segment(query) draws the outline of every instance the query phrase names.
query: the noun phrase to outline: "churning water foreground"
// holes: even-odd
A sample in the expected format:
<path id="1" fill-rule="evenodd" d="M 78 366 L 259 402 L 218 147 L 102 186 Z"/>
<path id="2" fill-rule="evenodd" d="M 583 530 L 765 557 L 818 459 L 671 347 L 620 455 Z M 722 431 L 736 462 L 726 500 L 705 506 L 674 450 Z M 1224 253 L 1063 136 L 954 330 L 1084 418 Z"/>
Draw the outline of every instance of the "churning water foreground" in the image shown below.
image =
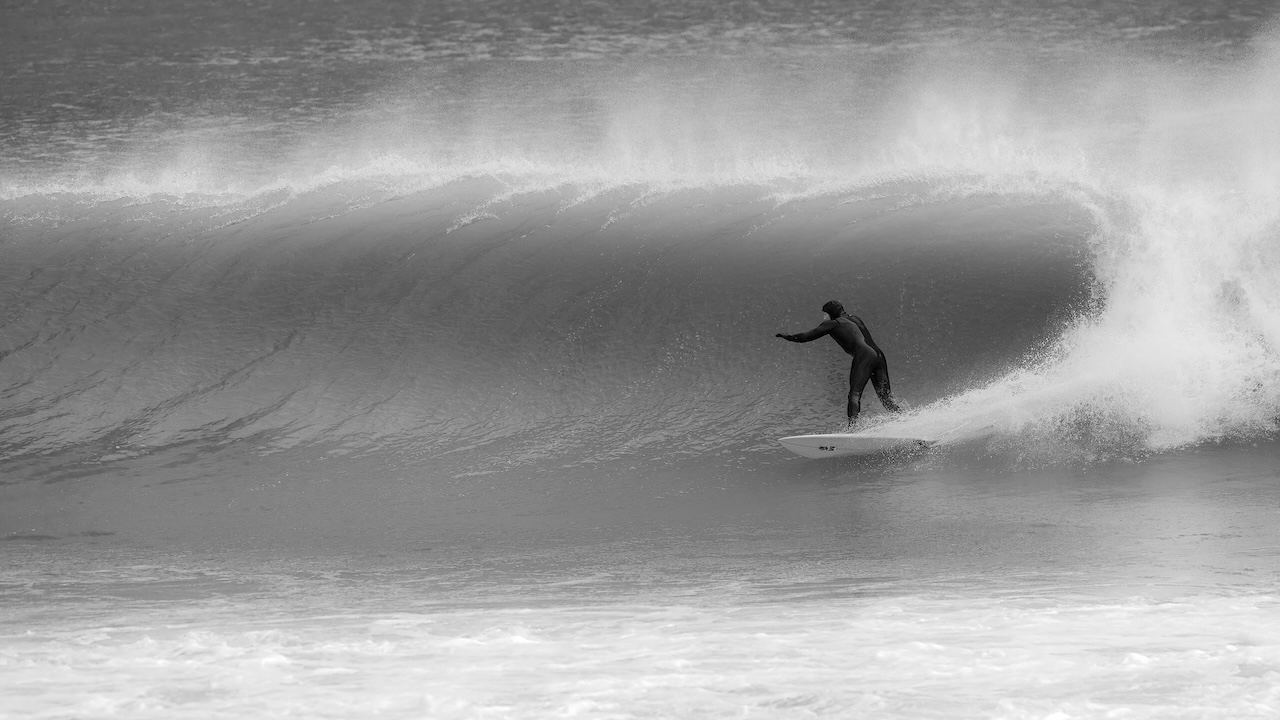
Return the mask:
<path id="1" fill-rule="evenodd" d="M 5 100 L 0 118 L 0 481 L 0 718 L 446 717 L 1271 718 L 1280 714 L 1280 605 L 1276 598 L 1280 461 L 1280 38 L 1265 3 L 1095 3 L 1084 9 L 998 3 L 409 3 L 9 3 L 0 51 Z M 862 316 L 887 354 L 900 416 L 864 398 L 864 429 L 946 441 L 922 453 L 817 463 L 789 455 L 776 437 L 841 428 L 848 359 L 829 341 L 797 346 L 773 337 L 814 327 L 831 298 Z"/>

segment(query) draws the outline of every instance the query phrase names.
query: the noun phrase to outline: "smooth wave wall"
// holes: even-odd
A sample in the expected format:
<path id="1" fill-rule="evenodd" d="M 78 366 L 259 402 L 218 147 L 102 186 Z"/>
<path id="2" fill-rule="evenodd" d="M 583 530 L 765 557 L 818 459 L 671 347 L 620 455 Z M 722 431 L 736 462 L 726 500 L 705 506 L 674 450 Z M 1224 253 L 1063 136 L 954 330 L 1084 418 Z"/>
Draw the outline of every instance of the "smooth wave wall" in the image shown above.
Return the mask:
<path id="1" fill-rule="evenodd" d="M 1021 353 L 1047 342 L 1087 294 L 1088 277 L 1081 265 L 1086 218 L 1069 207 L 972 199 L 933 203 L 882 188 L 871 200 L 836 197 L 779 204 L 757 188 L 650 196 L 616 193 L 566 208 L 557 193 L 530 194 L 490 206 L 490 216 L 460 224 L 458 216 L 491 196 L 491 183 L 479 182 L 389 201 L 369 209 L 316 220 L 327 198 L 301 198 L 232 226 L 166 205 L 96 209 L 91 220 L 54 229 L 30 227 L 32 239 L 11 249 L 10 286 L 21 288 L 9 326 L 7 439 L 10 454 L 42 452 L 85 441 L 108 442 L 135 452 L 172 443 L 257 438 L 274 447 L 317 441 L 361 451 L 389 444 L 445 450 L 520 436 L 525 453 L 556 446 L 575 458 L 593 447 L 634 448 L 666 439 L 697 447 L 760 443 L 776 432 L 826 424 L 841 394 L 847 364 L 829 348 L 800 352 L 773 339 L 773 333 L 815 325 L 825 298 L 842 295 L 866 317 L 892 355 L 901 396 L 922 403 L 1017 362 Z M 939 235 L 937 222 L 964 216 L 970 230 Z M 186 233 L 185 219 L 214 226 L 182 241 L 170 232 Z M 113 212 L 140 219 L 109 220 Z"/>

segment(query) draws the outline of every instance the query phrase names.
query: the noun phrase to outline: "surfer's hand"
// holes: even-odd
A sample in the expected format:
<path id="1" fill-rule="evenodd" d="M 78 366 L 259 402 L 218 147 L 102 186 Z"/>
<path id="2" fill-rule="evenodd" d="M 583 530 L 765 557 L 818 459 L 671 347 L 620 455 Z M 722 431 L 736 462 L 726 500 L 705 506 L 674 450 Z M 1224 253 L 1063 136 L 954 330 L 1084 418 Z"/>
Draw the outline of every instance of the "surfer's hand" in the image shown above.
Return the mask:
<path id="1" fill-rule="evenodd" d="M 792 336 L 780 333 L 779 333 L 774 336 L 788 341 L 792 340 Z"/>

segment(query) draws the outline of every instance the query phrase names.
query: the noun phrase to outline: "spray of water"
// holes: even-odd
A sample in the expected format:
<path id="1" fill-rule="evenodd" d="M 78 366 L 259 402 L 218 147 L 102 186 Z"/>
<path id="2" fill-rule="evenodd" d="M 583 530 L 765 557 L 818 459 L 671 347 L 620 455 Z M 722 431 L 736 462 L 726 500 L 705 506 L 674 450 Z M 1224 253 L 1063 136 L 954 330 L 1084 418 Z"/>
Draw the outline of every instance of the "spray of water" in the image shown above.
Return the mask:
<path id="1" fill-rule="evenodd" d="M 952 397 L 882 430 L 963 438 L 995 432 L 1008 446 L 1039 455 L 1133 455 L 1197 443 L 1272 434 L 1280 417 L 1280 299 L 1280 129 L 1272 120 L 1280 109 L 1276 91 L 1280 57 L 1273 33 L 1260 39 L 1248 63 L 1204 72 L 1145 65 L 1122 80 L 1117 71 L 1098 84 L 1108 90 L 1074 114 L 1065 108 L 1031 133 L 1018 131 L 1005 110 L 955 110 L 956 104 L 934 102 L 906 147 L 920 156 L 939 156 L 938 145 L 966 149 L 972 159 L 1003 153 L 997 164 L 1016 173 L 984 172 L 970 191 L 1051 192 L 1070 194 L 1094 216 L 1093 265 L 1100 311 L 1079 319 L 1050 351 L 984 387 Z M 1110 104 L 1115 86 L 1134 90 L 1126 104 Z M 1053 124 L 1055 142 L 1033 136 Z"/>

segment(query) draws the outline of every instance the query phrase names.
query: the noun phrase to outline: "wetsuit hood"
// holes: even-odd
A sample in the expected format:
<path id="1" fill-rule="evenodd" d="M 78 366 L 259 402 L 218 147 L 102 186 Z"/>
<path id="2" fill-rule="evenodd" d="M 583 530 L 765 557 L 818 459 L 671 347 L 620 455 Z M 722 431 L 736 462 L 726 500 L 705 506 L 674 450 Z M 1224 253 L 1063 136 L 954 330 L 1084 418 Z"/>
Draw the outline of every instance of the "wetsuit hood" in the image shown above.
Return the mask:
<path id="1" fill-rule="evenodd" d="M 832 299 L 822 306 L 822 311 L 826 313 L 830 318 L 834 319 L 842 316 L 845 312 L 841 303 Z"/>

